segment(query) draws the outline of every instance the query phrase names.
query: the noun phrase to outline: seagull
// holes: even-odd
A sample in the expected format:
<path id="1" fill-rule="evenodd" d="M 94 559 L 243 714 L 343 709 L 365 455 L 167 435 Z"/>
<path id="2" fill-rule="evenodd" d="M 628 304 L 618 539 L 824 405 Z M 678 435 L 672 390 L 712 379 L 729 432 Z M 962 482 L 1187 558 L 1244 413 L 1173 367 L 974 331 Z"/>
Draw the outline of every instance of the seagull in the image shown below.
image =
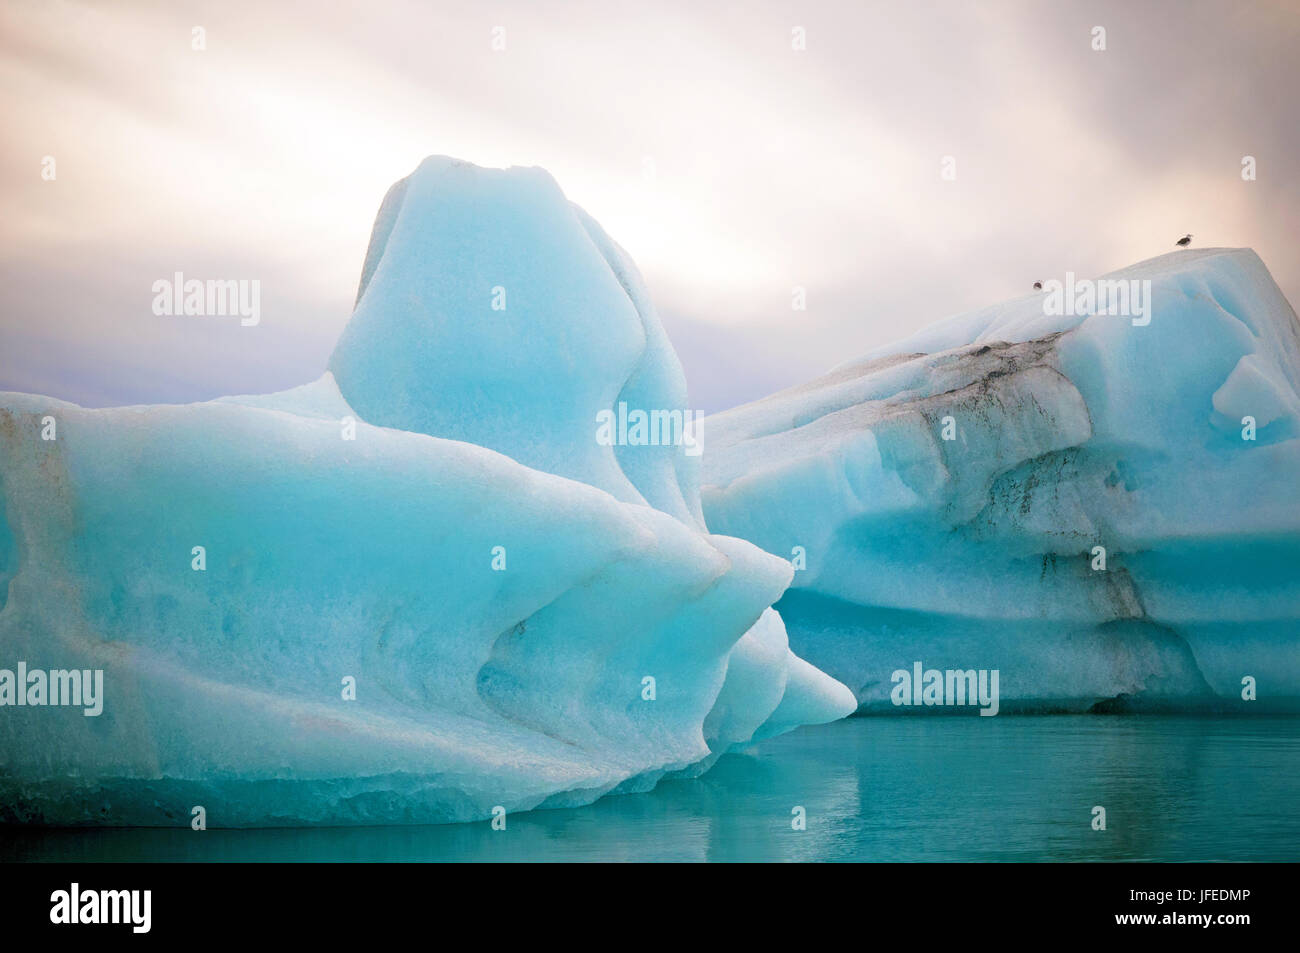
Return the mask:
<path id="1" fill-rule="evenodd" d="M 1042 290 L 1042 281 L 1035 281 L 1033 285 L 1033 290 Z"/>
<path id="2" fill-rule="evenodd" d="M 1176 245 L 1181 247 L 1185 247 L 1189 245 L 1191 240 L 1193 236 L 1189 233 L 1182 238 L 1177 241 Z"/>

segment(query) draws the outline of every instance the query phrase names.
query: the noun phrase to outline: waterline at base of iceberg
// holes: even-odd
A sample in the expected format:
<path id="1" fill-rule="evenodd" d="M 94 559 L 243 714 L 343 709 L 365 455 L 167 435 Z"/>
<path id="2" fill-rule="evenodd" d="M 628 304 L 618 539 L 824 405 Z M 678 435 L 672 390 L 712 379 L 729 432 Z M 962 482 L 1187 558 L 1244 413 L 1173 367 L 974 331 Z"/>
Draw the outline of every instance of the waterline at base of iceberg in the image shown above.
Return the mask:
<path id="1" fill-rule="evenodd" d="M 852 718 L 767 740 L 746 753 L 724 755 L 707 774 L 697 780 L 665 780 L 645 794 L 606 797 L 587 807 L 513 814 L 500 831 L 487 822 L 436 826 L 237 830 L 142 829 L 6 830 L 0 841 L 0 861 L 17 861 L 834 861 L 1294 861 L 1300 854 L 1300 817 L 1275 808 L 1300 799 L 1300 718 L 1054 716 Z M 1092 829 L 1092 809 L 1106 806 L 1107 830 Z M 803 808 L 805 829 L 794 829 L 795 808 Z"/>

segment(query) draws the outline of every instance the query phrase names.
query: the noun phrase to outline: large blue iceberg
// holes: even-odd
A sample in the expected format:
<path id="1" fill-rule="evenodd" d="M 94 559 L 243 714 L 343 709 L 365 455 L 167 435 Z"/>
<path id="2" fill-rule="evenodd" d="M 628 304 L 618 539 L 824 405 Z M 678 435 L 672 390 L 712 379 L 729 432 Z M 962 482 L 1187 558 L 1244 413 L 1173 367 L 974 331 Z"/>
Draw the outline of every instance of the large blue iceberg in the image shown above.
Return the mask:
<path id="1" fill-rule="evenodd" d="M 1295 709 L 1300 691 L 1300 334 L 1295 314 L 1253 251 L 1178 251 L 1090 282 L 1056 281 L 1038 293 L 932 326 L 906 341 L 837 367 L 818 380 L 706 419 L 704 507 L 711 528 L 744 538 L 796 563 L 794 584 L 778 605 L 796 652 L 852 687 L 864 711 L 890 711 L 909 696 L 896 671 L 998 671 L 1002 710 Z"/>
<path id="2" fill-rule="evenodd" d="M 212 826 L 466 821 L 534 807 L 584 804 L 608 792 L 645 789 L 670 772 L 699 772 L 732 747 L 854 711 L 852 692 L 790 652 L 782 619 L 771 607 L 792 579 L 791 564 L 739 539 L 709 534 L 700 506 L 698 443 L 598 440 L 597 420 L 616 409 L 687 412 L 685 379 L 632 261 L 541 169 L 488 170 L 442 158 L 427 160 L 384 199 L 366 257 L 356 309 L 323 378 L 287 392 L 186 405 L 85 409 L 47 397 L 0 393 L 0 821 L 54 824 L 189 824 L 196 805 Z M 98 714 L 86 704 L 99 670 Z"/>

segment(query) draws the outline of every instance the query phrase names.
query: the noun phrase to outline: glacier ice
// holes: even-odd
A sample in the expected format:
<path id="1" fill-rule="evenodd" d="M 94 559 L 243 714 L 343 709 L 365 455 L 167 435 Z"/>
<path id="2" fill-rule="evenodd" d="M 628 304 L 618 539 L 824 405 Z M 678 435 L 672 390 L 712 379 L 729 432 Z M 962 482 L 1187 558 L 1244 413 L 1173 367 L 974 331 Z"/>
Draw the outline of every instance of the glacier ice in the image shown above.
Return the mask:
<path id="1" fill-rule="evenodd" d="M 193 806 L 204 806 L 209 826 L 440 822 L 486 818 L 495 810 L 584 804 L 608 792 L 644 789 L 668 773 L 698 773 L 729 748 L 853 711 L 851 691 L 793 654 L 774 604 L 791 579 L 791 565 L 740 539 L 710 534 L 701 513 L 698 462 L 680 446 L 606 446 L 595 441 L 596 413 L 621 401 L 644 408 L 686 408 L 685 379 L 634 266 L 623 251 L 539 169 L 491 170 L 433 157 L 390 191 L 377 217 L 353 317 L 320 380 L 279 394 L 229 397 L 192 405 L 85 409 L 44 396 L 0 393 L 0 668 L 104 671 L 104 713 L 91 718 L 75 707 L 0 707 L 0 820 L 54 824 L 188 825 Z"/>
<path id="2" fill-rule="evenodd" d="M 593 440 L 596 410 L 623 402 L 643 410 L 687 410 L 686 378 L 633 263 L 593 220 L 570 202 L 542 168 L 495 170 L 442 159 L 427 159 L 413 175 L 395 185 L 383 201 L 366 258 L 356 309 L 329 363 L 344 398 L 366 420 L 377 425 L 470 442 L 497 450 L 528 466 L 600 487 L 621 500 L 649 504 L 703 528 L 698 486 L 699 460 L 674 446 L 604 446 Z"/>
<path id="3" fill-rule="evenodd" d="M 1106 276 L 1106 280 L 1150 281 L 1149 323 L 1119 314 L 1057 314 L 1039 293 L 939 323 L 902 342 L 841 365 L 821 378 L 707 419 L 703 501 L 709 525 L 786 558 L 798 553 L 794 583 L 778 605 L 795 652 L 852 687 L 864 711 L 890 711 L 891 674 L 921 661 L 928 669 L 1000 670 L 1003 709 L 1064 710 L 1215 707 L 1248 710 L 1242 698 L 1253 681 L 1259 707 L 1295 708 L 1300 695 L 1300 333 L 1295 314 L 1256 255 L 1248 250 L 1177 251 Z"/>

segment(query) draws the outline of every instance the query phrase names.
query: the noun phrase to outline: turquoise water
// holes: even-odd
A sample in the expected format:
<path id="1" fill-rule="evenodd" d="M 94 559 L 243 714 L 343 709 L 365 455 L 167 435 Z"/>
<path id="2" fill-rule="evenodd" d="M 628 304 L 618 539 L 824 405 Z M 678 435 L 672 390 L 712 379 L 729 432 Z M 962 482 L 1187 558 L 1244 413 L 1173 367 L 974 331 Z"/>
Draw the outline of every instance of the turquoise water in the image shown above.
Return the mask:
<path id="1" fill-rule="evenodd" d="M 796 731 L 743 754 L 726 756 L 701 779 L 666 781 L 649 793 L 605 798 L 589 807 L 511 815 L 505 831 L 492 831 L 488 823 L 423 827 L 230 831 L 150 830 L 0 831 L 0 860 L 369 861 L 789 861 L 1300 860 L 1300 718 L 1215 718 L 1146 716 L 863 717 Z M 1106 807 L 1107 831 L 1091 830 L 1093 805 Z M 792 830 L 792 808 L 806 810 L 807 830 Z"/>

